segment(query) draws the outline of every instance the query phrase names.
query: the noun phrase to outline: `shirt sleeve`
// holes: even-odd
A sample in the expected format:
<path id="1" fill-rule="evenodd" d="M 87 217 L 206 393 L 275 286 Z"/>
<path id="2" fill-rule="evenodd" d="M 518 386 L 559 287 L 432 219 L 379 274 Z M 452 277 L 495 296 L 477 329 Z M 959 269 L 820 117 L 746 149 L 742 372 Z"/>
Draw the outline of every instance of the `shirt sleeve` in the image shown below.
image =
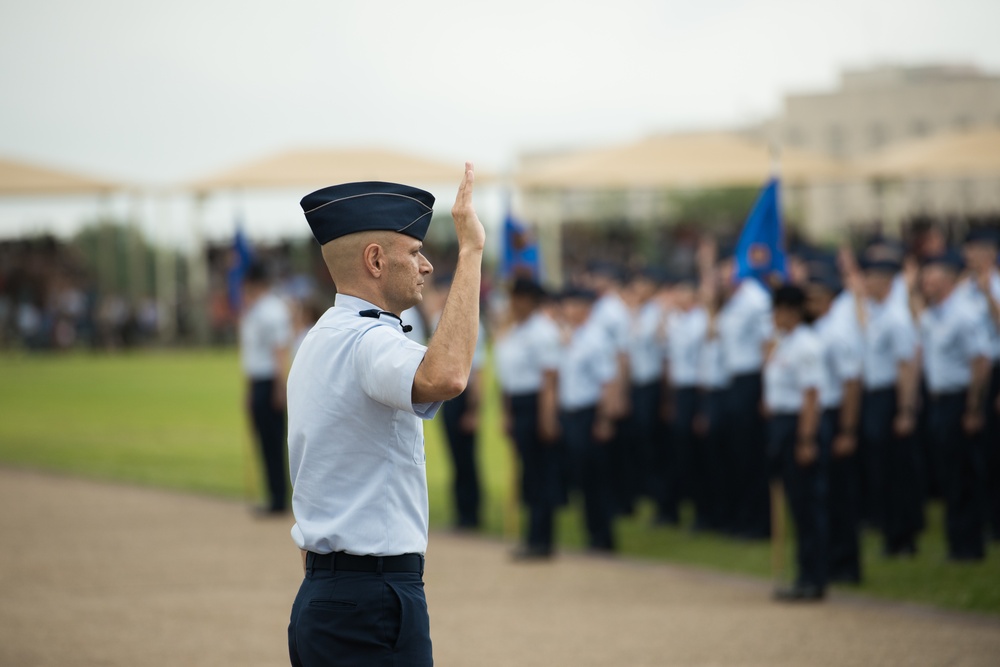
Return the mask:
<path id="1" fill-rule="evenodd" d="M 819 388 L 823 379 L 822 354 L 822 347 L 818 340 L 811 339 L 802 341 L 795 359 L 800 388 L 804 391 Z"/>
<path id="2" fill-rule="evenodd" d="M 288 307 L 283 301 L 276 299 L 268 312 L 267 323 L 268 341 L 271 348 L 284 347 L 290 345 L 292 338 L 292 331 L 291 316 Z"/>
<path id="3" fill-rule="evenodd" d="M 617 357 L 614 351 L 607 349 L 602 343 L 602 341 L 594 341 L 591 347 L 590 353 L 594 364 L 595 377 L 602 386 L 612 381 L 617 377 L 618 371 L 618 366 Z"/>
<path id="4" fill-rule="evenodd" d="M 861 376 L 863 368 L 863 343 L 859 333 L 850 327 L 845 326 L 836 332 L 836 339 L 832 342 L 834 366 L 838 380 L 845 381 L 856 379 Z"/>
<path id="5" fill-rule="evenodd" d="M 486 360 L 485 332 L 481 322 L 480 321 L 478 328 L 478 334 L 471 365 L 471 370 L 476 371 L 481 370 Z"/>
<path id="6" fill-rule="evenodd" d="M 558 329 L 554 325 L 536 326 L 536 339 L 534 342 L 537 347 L 538 361 L 541 368 L 545 371 L 557 370 L 560 359 L 560 345 Z"/>
<path id="7" fill-rule="evenodd" d="M 917 351 L 918 335 L 912 320 L 907 311 L 897 311 L 891 333 L 892 337 L 893 354 L 896 362 L 909 361 L 913 359 Z"/>
<path id="8" fill-rule="evenodd" d="M 979 326 L 977 321 L 971 316 L 967 326 L 960 327 L 964 341 L 964 347 L 966 350 L 970 361 L 979 356 L 990 357 L 990 340 L 987 328 L 983 326 Z"/>
<path id="9" fill-rule="evenodd" d="M 426 351 L 425 347 L 409 339 L 389 326 L 375 325 L 362 334 L 356 348 L 360 389 L 372 399 L 395 409 L 414 414 L 423 419 L 429 419 L 433 417 L 441 403 L 417 404 L 412 403 L 412 394 L 414 377 Z"/>

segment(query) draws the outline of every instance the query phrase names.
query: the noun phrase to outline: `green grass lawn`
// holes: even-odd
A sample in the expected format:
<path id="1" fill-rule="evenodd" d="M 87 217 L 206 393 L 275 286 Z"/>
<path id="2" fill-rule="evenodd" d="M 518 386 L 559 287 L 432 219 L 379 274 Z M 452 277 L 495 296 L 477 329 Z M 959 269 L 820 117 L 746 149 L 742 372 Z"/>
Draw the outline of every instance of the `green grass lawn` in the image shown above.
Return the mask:
<path id="1" fill-rule="evenodd" d="M 89 477 L 152 485 L 256 501 L 259 491 L 259 475 L 249 442 L 248 427 L 242 410 L 243 388 L 234 351 L 150 352 L 115 355 L 0 355 L 0 460 L 1 464 L 56 470 Z M 993 546 L 985 564 L 957 565 L 945 562 L 941 509 L 934 504 L 928 512 L 929 528 L 922 538 L 917 559 L 886 561 L 879 556 L 880 544 L 875 534 L 864 537 L 866 583 L 858 592 L 872 596 L 928 603 L 948 608 L 1000 614 L 1000 549 Z M 642 506 L 636 517 L 618 523 L 621 552 L 632 557 L 670 561 L 766 578 L 770 576 L 770 549 L 767 544 L 739 542 L 711 535 L 693 535 L 683 528 L 651 527 L 651 508 Z M 511 509 L 513 463 L 509 445 L 500 432 L 496 394 L 492 387 L 485 401 L 479 451 L 484 490 L 484 518 L 487 532 L 515 539 L 519 514 Z M 431 422 L 426 431 L 432 526 L 445 527 L 451 524 L 449 466 L 439 423 Z M 584 543 L 579 515 L 566 509 L 558 517 L 558 538 L 564 548 L 579 549 Z"/>

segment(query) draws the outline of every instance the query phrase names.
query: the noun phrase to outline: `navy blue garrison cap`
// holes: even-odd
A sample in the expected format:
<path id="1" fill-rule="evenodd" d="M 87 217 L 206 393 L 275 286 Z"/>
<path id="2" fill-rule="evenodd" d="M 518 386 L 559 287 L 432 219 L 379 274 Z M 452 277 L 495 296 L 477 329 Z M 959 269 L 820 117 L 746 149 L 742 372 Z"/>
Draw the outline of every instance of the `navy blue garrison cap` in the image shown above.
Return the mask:
<path id="1" fill-rule="evenodd" d="M 923 266 L 938 265 L 943 266 L 957 272 L 961 272 L 965 266 L 961 255 L 954 250 L 949 249 L 938 254 L 925 258 L 923 262 Z"/>
<path id="2" fill-rule="evenodd" d="M 382 182 L 356 182 L 326 187 L 305 196 L 300 202 L 315 239 L 322 245 L 339 237 L 358 232 L 382 230 L 403 233 L 422 241 L 427 231 L 433 211 L 434 197 L 428 192 L 405 185 Z"/>
<path id="3" fill-rule="evenodd" d="M 989 228 L 974 228 L 968 232 L 965 238 L 965 243 L 980 243 L 996 245 L 1000 245 L 1000 231 Z"/>
<path id="4" fill-rule="evenodd" d="M 864 254 L 860 259 L 859 263 L 862 270 L 883 273 L 898 273 L 902 268 L 902 264 L 894 259 L 877 257 L 874 258 Z"/>

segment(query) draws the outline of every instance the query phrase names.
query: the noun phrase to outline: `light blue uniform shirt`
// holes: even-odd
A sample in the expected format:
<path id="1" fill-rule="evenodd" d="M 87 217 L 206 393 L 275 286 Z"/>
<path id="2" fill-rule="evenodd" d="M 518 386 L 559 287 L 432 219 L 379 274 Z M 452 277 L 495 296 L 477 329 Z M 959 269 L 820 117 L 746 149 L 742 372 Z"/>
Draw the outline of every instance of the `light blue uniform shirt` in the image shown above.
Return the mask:
<path id="1" fill-rule="evenodd" d="M 558 369 L 560 354 L 560 342 L 558 328 L 552 320 L 541 312 L 536 312 L 523 322 L 515 325 L 498 336 L 494 348 L 494 358 L 499 385 L 504 393 L 511 395 L 525 395 L 539 392 L 542 388 L 544 372 Z"/>
<path id="2" fill-rule="evenodd" d="M 283 299 L 273 292 L 267 292 L 259 298 L 241 318 L 239 328 L 239 341 L 241 365 L 246 376 L 252 379 L 261 380 L 274 378 L 277 371 L 275 367 L 275 349 L 292 345 L 292 328 L 291 315 L 287 306 Z"/>
<path id="3" fill-rule="evenodd" d="M 946 393 L 966 390 L 971 382 L 971 362 L 978 357 L 990 357 L 989 338 L 980 318 L 969 298 L 956 289 L 942 303 L 928 308 L 921 314 L 920 331 L 923 354 L 923 370 L 928 391 L 932 393 Z"/>
<path id="4" fill-rule="evenodd" d="M 402 324 L 410 326 L 411 330 L 405 333 L 406 337 L 422 345 L 426 345 L 429 339 L 424 320 L 418 308 L 415 306 L 404 311 L 399 314 Z"/>
<path id="5" fill-rule="evenodd" d="M 358 312 L 376 307 L 356 297 L 341 294 L 306 336 L 293 363 L 288 380 L 288 432 L 289 464 L 293 490 L 292 505 L 296 523 L 290 532 L 298 547 L 319 553 L 345 551 L 352 554 L 385 556 L 427 551 L 428 506 L 422 419 L 432 419 L 441 403 L 412 404 L 413 379 L 427 349 L 405 337 L 397 320 L 384 316 L 379 319 L 358 316 Z"/>
<path id="6" fill-rule="evenodd" d="M 703 308 L 694 308 L 686 312 L 678 311 L 669 314 L 667 322 L 667 353 L 669 364 L 669 373 L 671 385 L 676 388 L 693 387 L 699 385 L 699 381 L 705 340 L 707 334 L 708 314 Z M 719 366 L 718 373 L 722 373 L 720 351 L 716 349 L 717 362 Z M 717 338 L 715 344 L 718 349 Z"/>
<path id="7" fill-rule="evenodd" d="M 598 322 L 591 317 L 583 325 L 573 332 L 562 348 L 559 363 L 559 387 L 558 391 L 559 407 L 564 410 L 577 410 L 596 406 L 601 397 L 604 386 L 615 379 L 618 370 L 615 352 L 608 343 L 607 333 Z"/>
<path id="8" fill-rule="evenodd" d="M 662 326 L 664 317 L 663 309 L 653 300 L 641 306 L 634 316 L 630 332 L 630 339 L 628 350 L 630 369 L 630 380 L 633 385 L 646 385 L 659 381 L 663 376 L 666 352 Z"/>
<path id="9" fill-rule="evenodd" d="M 706 337 L 702 344 L 699 356 L 698 373 L 698 387 L 707 390 L 715 390 L 724 389 L 729 385 L 730 379 L 722 356 L 722 345 L 717 335 L 711 338 Z"/>
<path id="10" fill-rule="evenodd" d="M 800 325 L 790 333 L 778 336 L 773 350 L 763 370 L 765 405 L 772 414 L 798 414 L 804 405 L 804 393 L 809 389 L 819 389 L 823 378 L 823 355 L 822 344 L 813 330 L 805 325 Z"/>
<path id="11" fill-rule="evenodd" d="M 630 336 L 631 318 L 627 307 L 618 294 L 612 291 L 600 297 L 594 305 L 590 318 L 594 321 L 610 340 L 615 353 L 626 353 L 628 349 Z"/>
<path id="12" fill-rule="evenodd" d="M 744 279 L 720 311 L 718 318 L 718 327 L 723 357 L 727 372 L 731 377 L 760 371 L 763 364 L 763 347 L 765 342 L 771 338 L 773 331 L 770 294 L 756 279 Z"/>
<path id="13" fill-rule="evenodd" d="M 842 309 L 836 310 L 831 307 L 830 311 L 814 323 L 813 328 L 822 346 L 823 375 L 819 389 L 819 401 L 823 409 L 839 408 L 843 399 L 843 387 L 846 382 L 861 378 L 863 360 L 863 345 L 856 318 L 852 310 Z"/>
<path id="14" fill-rule="evenodd" d="M 990 275 L 989 288 L 990 293 L 989 297 L 981 291 L 978 285 L 971 279 L 964 280 L 957 289 L 961 295 L 969 301 L 990 341 L 990 359 L 995 362 L 1000 358 L 1000 333 L 991 314 L 988 298 L 1000 303 L 1000 272 L 993 270 Z"/>
<path id="15" fill-rule="evenodd" d="M 881 390 L 895 386 L 898 378 L 899 363 L 913 360 L 917 350 L 917 333 L 908 307 L 897 299 L 889 297 L 882 304 L 869 299 L 865 304 L 866 322 L 863 331 L 864 358 L 863 369 L 863 383 L 866 390 Z"/>

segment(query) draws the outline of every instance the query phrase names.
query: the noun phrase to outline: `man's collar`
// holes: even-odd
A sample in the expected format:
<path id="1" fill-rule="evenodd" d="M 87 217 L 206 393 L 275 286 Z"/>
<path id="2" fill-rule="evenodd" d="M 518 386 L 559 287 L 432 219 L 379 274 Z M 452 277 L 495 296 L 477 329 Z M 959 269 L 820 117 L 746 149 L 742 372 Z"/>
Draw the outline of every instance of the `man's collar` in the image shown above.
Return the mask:
<path id="1" fill-rule="evenodd" d="M 335 298 L 334 307 L 341 307 L 357 311 L 375 308 L 381 310 L 378 306 L 361 298 L 346 294 L 338 293 Z"/>

